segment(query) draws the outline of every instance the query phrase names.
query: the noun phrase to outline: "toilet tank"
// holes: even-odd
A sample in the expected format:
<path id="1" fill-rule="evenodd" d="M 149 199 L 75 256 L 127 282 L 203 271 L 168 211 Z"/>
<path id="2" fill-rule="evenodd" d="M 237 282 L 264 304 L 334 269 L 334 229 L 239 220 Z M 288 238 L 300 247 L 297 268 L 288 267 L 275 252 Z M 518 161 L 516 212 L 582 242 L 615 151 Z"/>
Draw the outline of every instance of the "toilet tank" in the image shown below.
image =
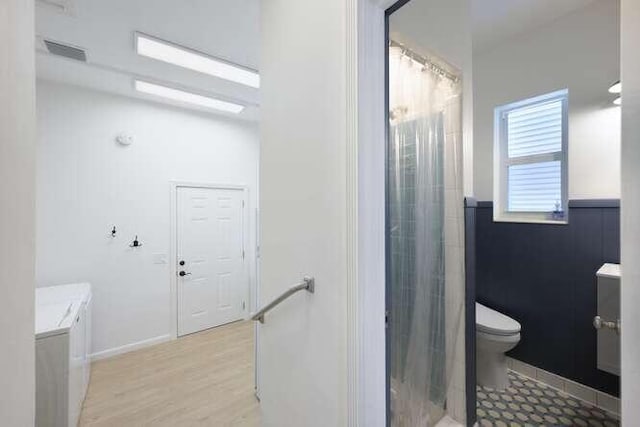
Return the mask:
<path id="1" fill-rule="evenodd" d="M 620 289 L 621 283 L 620 279 L 621 275 L 619 264 L 612 264 L 606 263 L 596 272 L 597 280 L 597 317 L 594 321 L 594 326 L 597 330 L 597 368 L 616 375 L 620 376 L 620 338 L 619 331 L 620 307 Z"/>

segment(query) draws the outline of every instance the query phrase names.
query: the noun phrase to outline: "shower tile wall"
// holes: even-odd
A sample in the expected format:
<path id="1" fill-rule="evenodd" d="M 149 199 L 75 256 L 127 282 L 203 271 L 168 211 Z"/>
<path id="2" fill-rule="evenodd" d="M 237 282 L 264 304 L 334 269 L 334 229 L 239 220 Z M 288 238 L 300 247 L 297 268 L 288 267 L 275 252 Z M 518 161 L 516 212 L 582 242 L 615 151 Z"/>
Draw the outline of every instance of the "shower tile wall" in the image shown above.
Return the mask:
<path id="1" fill-rule="evenodd" d="M 425 336 L 429 341 L 429 351 L 435 360 L 446 360 L 444 331 L 440 331 L 436 323 L 430 333 L 417 333 L 413 329 L 416 304 L 418 300 L 418 293 L 416 288 L 418 264 L 416 257 L 416 241 L 418 215 L 416 206 L 417 164 L 417 150 L 414 138 L 402 138 L 395 149 L 389 151 L 389 164 L 392 172 L 389 183 L 391 190 L 389 205 L 389 213 L 391 220 L 390 240 L 391 258 L 390 278 L 392 283 L 391 296 L 392 303 L 391 312 L 391 336 L 393 341 L 391 355 L 391 388 L 401 387 L 400 382 L 407 373 L 407 366 L 412 337 Z M 446 385 L 445 370 L 430 373 L 431 375 L 429 398 L 437 398 Z M 438 308 L 444 307 L 445 301 L 438 285 L 438 277 L 432 277 L 433 291 L 430 296 L 432 306 Z M 444 173 L 434 170 L 434 195 L 443 189 Z M 411 121 L 400 124 L 409 134 L 420 133 L 419 125 Z M 431 206 L 432 214 L 435 218 L 445 214 L 441 199 Z M 430 410 L 436 411 L 429 414 L 437 419 L 442 415 L 438 405 L 433 405 Z M 444 153 L 438 148 L 433 154 L 435 159 L 444 159 Z M 394 414 L 396 396 L 392 390 L 391 409 Z"/>
<path id="2" fill-rule="evenodd" d="M 444 206 L 434 206 L 434 209 L 443 209 L 444 225 L 445 288 L 444 295 L 433 297 L 442 298 L 445 309 L 445 326 L 442 342 L 450 354 L 443 354 L 446 364 L 446 381 L 442 380 L 447 390 L 446 401 L 446 410 L 449 415 L 462 424 L 466 423 L 465 368 L 465 348 L 464 297 L 465 293 L 464 258 L 464 212 L 463 183 L 461 171 L 462 165 L 462 136 L 460 128 L 461 111 L 459 98 L 453 98 L 446 106 L 443 117 L 444 132 L 446 136 L 444 151 L 438 154 L 443 160 L 442 188 L 444 199 Z M 390 232 L 391 262 L 395 265 L 403 265 L 404 275 L 394 274 L 393 269 L 391 279 L 396 285 L 392 292 L 393 307 L 397 312 L 392 311 L 392 336 L 399 334 L 405 345 L 409 339 L 408 332 L 410 328 L 409 319 L 401 314 L 411 312 L 414 289 L 411 285 L 416 279 L 414 274 L 406 274 L 407 271 L 414 271 L 416 260 L 413 248 L 416 228 L 414 210 L 405 208 L 415 206 L 416 148 L 414 142 L 410 142 L 398 148 L 398 157 L 394 156 L 392 149 L 389 154 L 389 166 L 398 170 L 399 180 L 400 202 L 389 200 L 390 216 L 396 219 L 398 227 Z M 407 355 L 392 351 L 391 357 L 398 358 L 391 364 L 397 366 Z M 391 178 L 390 186 L 396 182 Z M 392 412 L 394 397 L 392 396 Z M 400 209 L 399 202 L 404 209 Z"/>
<path id="3" fill-rule="evenodd" d="M 466 425 L 465 362 L 465 318 L 464 314 L 465 302 L 465 282 L 464 259 L 465 244 L 464 231 L 464 208 L 462 164 L 461 102 L 459 97 L 451 99 L 445 109 L 444 118 L 444 128 L 446 136 L 444 160 L 445 226 L 445 331 L 448 349 L 452 349 L 453 357 L 449 356 L 447 360 L 448 377 L 450 382 L 447 399 L 447 410 L 450 416 L 461 423 Z"/>
<path id="4" fill-rule="evenodd" d="M 414 272 L 415 268 L 415 206 L 416 149 L 414 141 L 405 140 L 396 150 L 389 150 L 389 164 L 393 171 L 389 179 L 390 188 L 397 188 L 396 194 L 389 196 L 389 216 L 393 218 L 390 233 L 391 262 L 390 271 L 392 308 L 391 309 L 391 332 L 392 340 L 391 363 L 392 377 L 401 372 L 405 362 L 409 345 L 411 327 L 410 314 L 413 309 L 412 303 L 415 299 L 415 290 L 412 284 L 416 280 Z M 395 396 L 392 391 L 392 413 L 394 405 Z"/>

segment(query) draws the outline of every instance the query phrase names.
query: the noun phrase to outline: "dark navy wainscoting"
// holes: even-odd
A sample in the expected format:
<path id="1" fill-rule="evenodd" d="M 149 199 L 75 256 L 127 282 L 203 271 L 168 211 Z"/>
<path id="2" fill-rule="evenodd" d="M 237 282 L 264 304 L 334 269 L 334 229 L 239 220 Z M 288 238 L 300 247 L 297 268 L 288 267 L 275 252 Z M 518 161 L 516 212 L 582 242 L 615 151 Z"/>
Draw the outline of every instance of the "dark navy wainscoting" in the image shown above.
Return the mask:
<path id="1" fill-rule="evenodd" d="M 475 211 L 475 288 L 477 300 L 518 320 L 522 324 L 521 342 L 509 355 L 522 361 L 613 395 L 619 396 L 619 377 L 596 369 L 596 331 L 591 324 L 597 309 L 596 271 L 605 262 L 620 263 L 620 213 L 618 200 L 578 200 L 569 202 L 569 225 L 494 222 L 492 202 L 478 202 Z M 466 208 L 466 216 L 474 215 L 474 209 Z M 467 226 L 471 223 L 467 217 Z"/>
<path id="2" fill-rule="evenodd" d="M 476 226 L 475 221 L 477 202 L 472 198 L 467 197 L 465 200 L 465 358 L 466 362 L 465 365 L 466 371 L 465 373 L 467 426 L 472 426 L 477 422 L 476 406 L 476 354 L 475 325 L 476 312 L 475 308 L 476 292 L 476 286 L 475 277 L 476 271 L 475 258 L 475 230 Z"/>

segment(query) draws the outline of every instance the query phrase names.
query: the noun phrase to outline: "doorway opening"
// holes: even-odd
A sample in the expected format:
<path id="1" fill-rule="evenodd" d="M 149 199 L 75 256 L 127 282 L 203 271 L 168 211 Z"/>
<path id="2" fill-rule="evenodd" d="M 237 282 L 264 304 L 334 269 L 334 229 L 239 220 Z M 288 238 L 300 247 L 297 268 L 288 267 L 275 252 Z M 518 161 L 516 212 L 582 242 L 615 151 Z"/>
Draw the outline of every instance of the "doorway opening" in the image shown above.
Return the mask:
<path id="1" fill-rule="evenodd" d="M 462 155 L 462 65 L 456 57 L 433 49 L 430 43 L 435 35 L 412 32 L 409 28 L 432 28 L 430 21 L 442 18 L 430 13 L 428 4 L 413 0 L 387 13 L 387 104 L 388 108 L 386 249 L 387 253 L 387 305 L 389 324 L 387 332 L 389 405 L 388 420 L 394 426 L 424 425 L 433 426 L 442 423 L 465 420 L 464 273 L 464 241 Z"/>
<path id="2" fill-rule="evenodd" d="M 621 154 L 620 3 L 616 1 L 575 2 L 560 9 L 535 0 L 515 6 L 481 0 L 461 1 L 414 0 L 397 2 L 386 12 L 387 113 L 387 293 L 388 423 L 403 426 L 414 415 L 425 425 L 436 425 L 445 413 L 460 424 L 501 425 L 520 423 L 563 425 L 620 425 L 621 278 L 620 179 Z M 459 111 L 447 120 L 447 105 L 434 111 L 445 116 L 443 132 L 433 111 L 452 76 L 461 79 Z M 461 173 L 465 190 L 455 194 L 446 177 Z M 459 251 L 447 250 L 447 234 L 458 237 Z M 453 368 L 438 363 L 439 351 L 452 361 Z M 458 153 L 452 168 L 446 157 L 448 148 Z M 448 322 L 451 313 L 463 313 L 459 324 Z M 447 273 L 453 271 L 460 275 L 463 287 Z M 442 401 L 439 384 L 446 384 L 447 396 Z M 447 206 L 455 207 L 455 214 L 447 216 Z M 445 158 L 439 158 L 440 143 L 444 148 Z M 459 347 L 450 350 L 448 342 L 456 342 Z M 459 133 L 445 126 L 458 125 Z"/>
<path id="3" fill-rule="evenodd" d="M 73 411 L 68 424 L 138 425 L 150 422 L 161 425 L 226 424 L 260 424 L 260 408 L 256 396 L 256 327 L 249 314 L 257 310 L 258 278 L 259 111 L 260 1 L 252 0 L 231 4 L 201 0 L 185 3 L 117 0 L 108 4 L 97 1 L 35 1 L 36 97 L 37 110 L 36 287 L 51 288 L 82 282 L 90 285 L 92 311 L 85 360 L 91 360 L 91 374 L 88 388 L 69 390 L 68 405 Z M 67 413 L 41 391 L 36 394 L 37 420 L 53 420 L 47 409 Z M 36 386 L 48 380 L 50 355 L 42 354 Z"/>

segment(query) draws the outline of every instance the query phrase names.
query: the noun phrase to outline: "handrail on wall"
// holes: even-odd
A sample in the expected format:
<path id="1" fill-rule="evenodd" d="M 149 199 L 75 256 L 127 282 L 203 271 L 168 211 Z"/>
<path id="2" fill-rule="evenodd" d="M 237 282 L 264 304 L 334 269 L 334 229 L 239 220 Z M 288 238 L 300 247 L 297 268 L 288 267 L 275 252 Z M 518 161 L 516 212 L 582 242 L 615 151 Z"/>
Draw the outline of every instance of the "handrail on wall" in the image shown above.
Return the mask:
<path id="1" fill-rule="evenodd" d="M 313 277 L 305 276 L 302 282 L 289 288 L 289 289 L 282 294 L 257 312 L 252 316 L 251 320 L 258 321 L 261 323 L 264 323 L 264 318 L 265 314 L 285 300 L 292 295 L 302 290 L 306 290 L 311 293 L 314 293 L 315 289 L 315 281 Z"/>

